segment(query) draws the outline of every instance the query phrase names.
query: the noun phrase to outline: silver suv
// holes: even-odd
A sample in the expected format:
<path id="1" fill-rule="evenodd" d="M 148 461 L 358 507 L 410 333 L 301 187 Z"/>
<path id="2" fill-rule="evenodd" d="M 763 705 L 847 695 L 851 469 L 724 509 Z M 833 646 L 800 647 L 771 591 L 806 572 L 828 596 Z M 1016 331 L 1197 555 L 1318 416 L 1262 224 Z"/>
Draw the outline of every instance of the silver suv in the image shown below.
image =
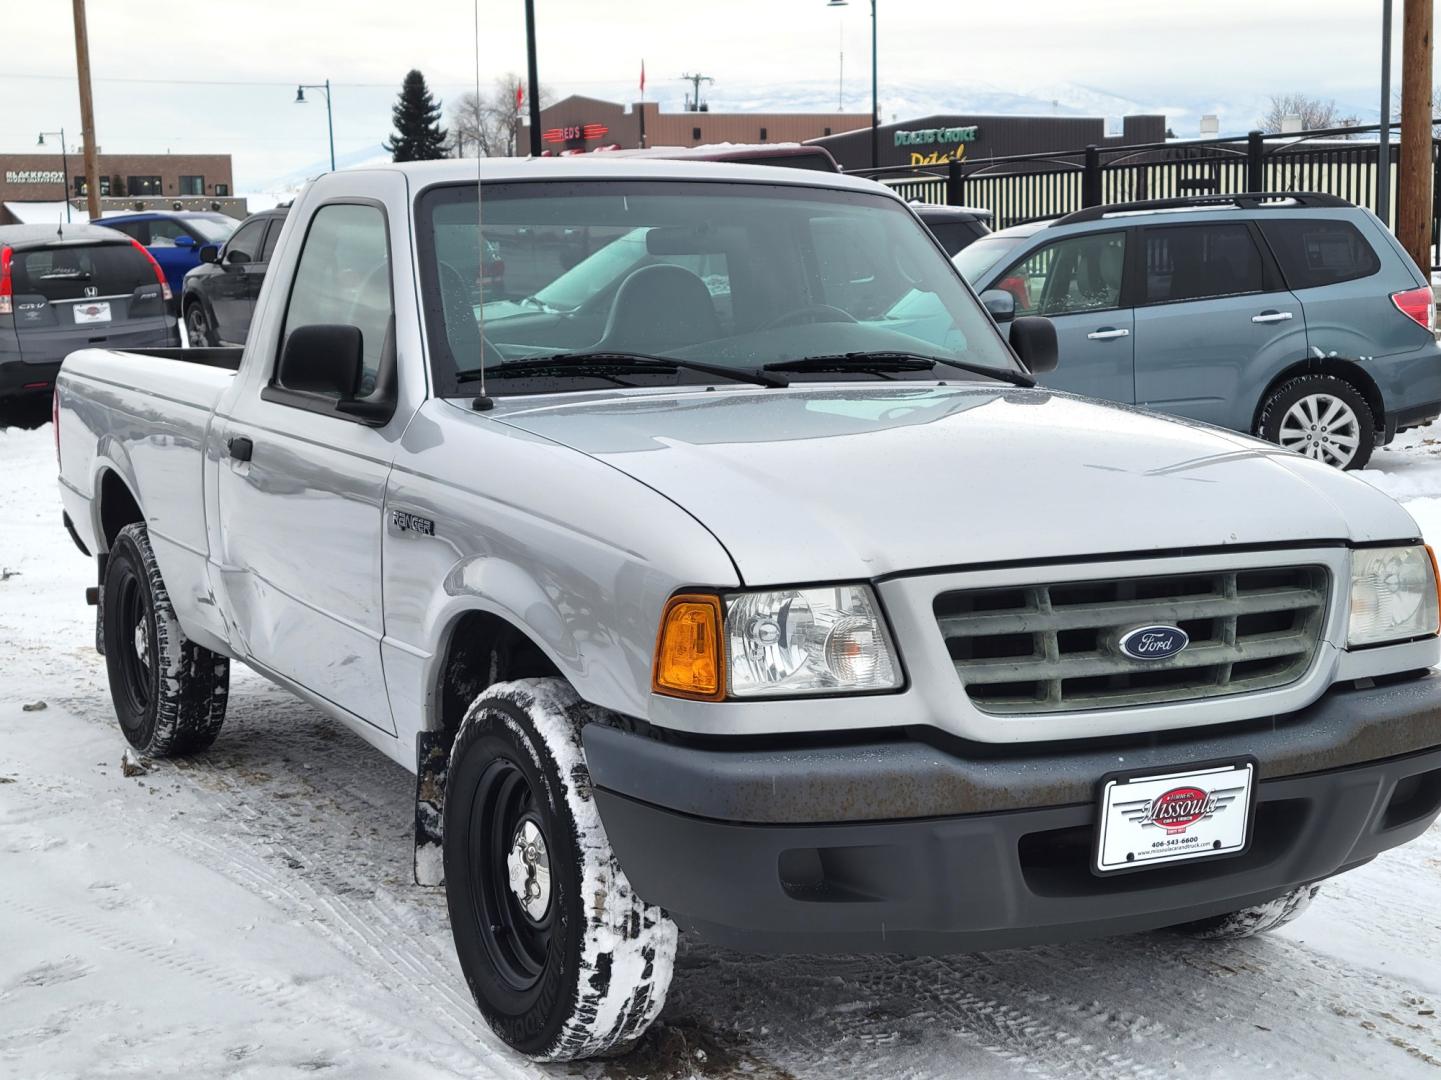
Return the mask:
<path id="1" fill-rule="evenodd" d="M 1341 468 L 1364 468 L 1375 446 L 1389 442 L 1399 430 L 1429 422 L 1441 414 L 1441 352 L 1435 338 L 1435 303 L 1426 277 L 1376 216 L 1342 199 L 1319 194 L 1262 194 L 1165 200 L 1090 208 L 1052 221 L 1015 226 L 982 239 L 955 256 L 956 265 L 976 291 L 996 293 L 986 303 L 1001 322 L 1013 315 L 1045 315 L 1053 320 L 1060 342 L 1061 366 L 1044 380 L 1051 387 L 1145 407 L 1251 433 Z"/>

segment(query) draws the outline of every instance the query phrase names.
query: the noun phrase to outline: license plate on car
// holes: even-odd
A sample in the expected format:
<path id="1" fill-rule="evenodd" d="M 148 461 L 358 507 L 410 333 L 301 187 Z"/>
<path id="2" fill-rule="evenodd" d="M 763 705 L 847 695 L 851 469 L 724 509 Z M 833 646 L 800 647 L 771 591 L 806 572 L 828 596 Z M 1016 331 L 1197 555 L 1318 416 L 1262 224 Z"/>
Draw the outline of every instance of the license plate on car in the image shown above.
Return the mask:
<path id="1" fill-rule="evenodd" d="M 1108 777 L 1101 786 L 1094 870 L 1103 874 L 1245 852 L 1249 845 L 1256 763 L 1246 761 L 1154 774 Z"/>
<path id="2" fill-rule="evenodd" d="M 100 323 L 111 321 L 111 308 L 109 302 L 100 302 L 91 301 L 78 303 L 73 308 L 75 324 Z"/>

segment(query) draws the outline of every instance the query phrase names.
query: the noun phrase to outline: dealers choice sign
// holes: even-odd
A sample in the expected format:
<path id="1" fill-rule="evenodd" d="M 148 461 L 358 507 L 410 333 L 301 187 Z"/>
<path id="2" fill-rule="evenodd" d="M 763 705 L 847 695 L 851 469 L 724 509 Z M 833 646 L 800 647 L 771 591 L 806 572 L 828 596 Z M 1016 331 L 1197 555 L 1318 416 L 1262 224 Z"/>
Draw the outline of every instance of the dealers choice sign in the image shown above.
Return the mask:
<path id="1" fill-rule="evenodd" d="M 894 132 L 894 145 L 898 147 L 933 147 L 930 151 L 912 149 L 910 156 L 910 165 L 935 165 L 963 159 L 967 145 L 979 137 L 979 126 L 972 125 L 955 127 L 908 130 L 898 130 Z"/>
<path id="2" fill-rule="evenodd" d="M 65 184 L 65 176 L 62 170 L 5 170 L 4 179 L 6 184 Z"/>

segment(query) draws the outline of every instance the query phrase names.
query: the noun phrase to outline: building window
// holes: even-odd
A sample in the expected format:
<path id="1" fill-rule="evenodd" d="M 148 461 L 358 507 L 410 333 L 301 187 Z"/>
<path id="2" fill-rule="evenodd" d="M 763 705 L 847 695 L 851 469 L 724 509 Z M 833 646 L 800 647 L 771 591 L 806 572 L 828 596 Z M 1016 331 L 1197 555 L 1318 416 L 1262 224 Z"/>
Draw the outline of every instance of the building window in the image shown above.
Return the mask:
<path id="1" fill-rule="evenodd" d="M 82 175 L 78 175 L 73 178 L 75 196 L 85 196 L 87 192 L 86 178 Z M 99 179 L 100 192 L 101 196 L 109 196 L 111 192 L 111 177 L 102 175 Z"/>
<path id="2" fill-rule="evenodd" d="M 227 197 L 230 195 L 229 184 L 218 183 L 214 185 L 214 194 L 218 197 Z"/>
<path id="3" fill-rule="evenodd" d="M 761 127 L 759 137 L 761 141 L 766 141 L 768 136 L 768 129 L 765 127 Z"/>
<path id="4" fill-rule="evenodd" d="M 180 175 L 180 195 L 185 196 L 203 196 L 205 192 L 205 180 L 203 175 Z"/>
<path id="5" fill-rule="evenodd" d="M 692 138 L 695 140 L 699 140 L 701 137 L 701 129 L 698 127 L 694 127 L 692 130 Z"/>
<path id="6" fill-rule="evenodd" d="M 826 137 L 832 134 L 832 127 L 825 127 L 823 133 Z"/>
<path id="7" fill-rule="evenodd" d="M 140 176 L 132 175 L 127 177 L 127 191 L 130 196 L 140 196 L 159 195 L 163 194 L 161 177 L 157 175 L 144 175 Z"/>

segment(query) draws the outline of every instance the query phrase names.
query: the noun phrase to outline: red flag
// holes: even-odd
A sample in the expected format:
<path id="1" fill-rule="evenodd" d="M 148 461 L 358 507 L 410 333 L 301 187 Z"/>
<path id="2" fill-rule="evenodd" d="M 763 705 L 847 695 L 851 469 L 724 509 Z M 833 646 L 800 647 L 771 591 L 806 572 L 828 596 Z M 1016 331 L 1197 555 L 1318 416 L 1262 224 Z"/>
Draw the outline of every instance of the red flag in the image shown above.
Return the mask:
<path id="1" fill-rule="evenodd" d="M 518 83 L 516 88 L 515 97 L 517 112 L 521 109 L 524 102 L 524 83 Z"/>
<path id="2" fill-rule="evenodd" d="M 643 95 L 645 91 L 645 65 L 644 60 L 642 60 L 639 85 L 641 94 Z"/>

